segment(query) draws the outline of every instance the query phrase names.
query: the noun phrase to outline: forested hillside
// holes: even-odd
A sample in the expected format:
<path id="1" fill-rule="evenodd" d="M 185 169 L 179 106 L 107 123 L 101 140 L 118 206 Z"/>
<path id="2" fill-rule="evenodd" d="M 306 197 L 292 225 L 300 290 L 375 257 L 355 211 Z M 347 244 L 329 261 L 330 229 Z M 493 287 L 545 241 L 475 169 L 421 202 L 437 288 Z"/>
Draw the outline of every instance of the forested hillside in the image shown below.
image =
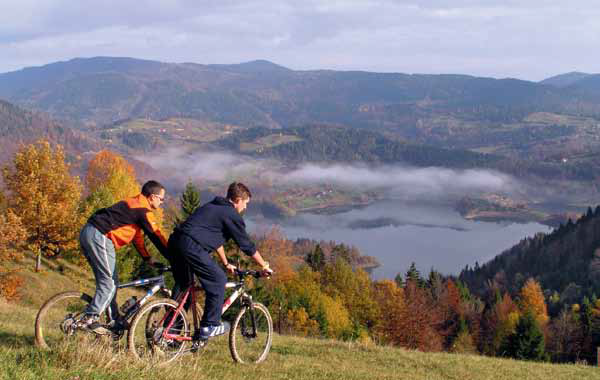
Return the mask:
<path id="1" fill-rule="evenodd" d="M 378 133 L 338 126 L 317 125 L 295 128 L 289 128 L 283 131 L 275 131 L 264 128 L 254 128 L 242 131 L 219 141 L 222 146 L 235 151 L 263 157 L 272 157 L 288 162 L 332 162 L 384 164 L 403 163 L 419 166 L 438 166 L 470 168 L 475 167 L 488 167 L 501 159 L 501 157 L 462 150 L 453 150 L 392 140 Z M 271 136 L 271 144 L 259 144 L 266 141 Z"/>
<path id="2" fill-rule="evenodd" d="M 600 295 L 600 206 L 594 211 L 590 208 L 586 214 L 575 222 L 570 221 L 556 229 L 550 234 L 540 234 L 523 240 L 518 244 L 481 266 L 477 265 L 473 268 L 464 268 L 459 277 L 477 294 L 484 294 L 490 287 L 497 287 L 515 294 L 527 278 L 532 277 L 538 280 L 551 301 L 560 305 L 578 303 L 585 295 L 591 298 Z"/>
<path id="3" fill-rule="evenodd" d="M 290 126 L 311 122 L 330 122 L 365 127 L 393 127 L 409 135 L 422 122 L 438 115 L 453 115 L 461 119 L 484 120 L 490 123 L 519 121 L 532 112 L 571 112 L 593 115 L 600 114 L 595 93 L 548 86 L 520 80 L 483 78 L 461 75 L 416 75 L 329 71 L 293 71 L 265 61 L 258 61 L 235 65 L 173 64 L 127 58 L 99 57 L 87 59 L 77 59 L 0 74 L 0 96 L 29 107 L 46 110 L 55 116 L 103 124 L 125 118 L 144 117 L 158 120 L 170 117 L 183 116 L 246 125 Z"/>
<path id="4" fill-rule="evenodd" d="M 53 121 L 48 117 L 44 115 L 30 112 L 15 106 L 5 101 L 0 100 L 0 145 L 2 148 L 0 151 L 0 163 L 4 162 L 13 155 L 18 148 L 20 143 L 29 143 L 40 138 L 45 138 L 55 143 L 59 143 L 64 146 L 69 152 L 75 154 L 84 152 L 97 146 L 94 140 L 78 132 Z"/>

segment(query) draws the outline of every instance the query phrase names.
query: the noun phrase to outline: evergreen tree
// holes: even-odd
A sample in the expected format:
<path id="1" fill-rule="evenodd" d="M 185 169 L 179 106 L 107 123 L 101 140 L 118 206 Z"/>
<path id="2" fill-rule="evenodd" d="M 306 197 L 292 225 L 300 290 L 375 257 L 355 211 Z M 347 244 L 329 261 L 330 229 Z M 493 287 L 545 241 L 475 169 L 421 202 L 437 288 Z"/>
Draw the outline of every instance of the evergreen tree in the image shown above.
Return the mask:
<path id="1" fill-rule="evenodd" d="M 318 243 L 313 251 L 308 253 L 305 260 L 310 267 L 315 271 L 319 271 L 323 266 L 325 259 L 324 253 L 320 245 Z"/>
<path id="2" fill-rule="evenodd" d="M 422 287 L 424 286 L 424 281 L 421 276 L 419 271 L 418 271 L 414 262 L 412 262 L 405 276 L 406 282 L 413 281 L 417 286 Z"/>
<path id="3" fill-rule="evenodd" d="M 502 352 L 507 356 L 523 360 L 535 360 L 540 361 L 546 359 L 544 336 L 536 319 L 534 314 L 529 311 L 522 315 L 519 319 L 514 333 L 508 336 L 506 340 Z"/>
<path id="4" fill-rule="evenodd" d="M 180 198 L 180 208 L 181 212 L 179 216 L 176 217 L 176 224 L 178 225 L 187 219 L 200 205 L 200 192 L 194 183 L 190 179 L 186 185 L 185 189 Z"/>
<path id="5" fill-rule="evenodd" d="M 399 288 L 403 288 L 405 285 L 403 278 L 401 273 L 399 273 L 395 276 L 394 280 L 396 284 Z"/>

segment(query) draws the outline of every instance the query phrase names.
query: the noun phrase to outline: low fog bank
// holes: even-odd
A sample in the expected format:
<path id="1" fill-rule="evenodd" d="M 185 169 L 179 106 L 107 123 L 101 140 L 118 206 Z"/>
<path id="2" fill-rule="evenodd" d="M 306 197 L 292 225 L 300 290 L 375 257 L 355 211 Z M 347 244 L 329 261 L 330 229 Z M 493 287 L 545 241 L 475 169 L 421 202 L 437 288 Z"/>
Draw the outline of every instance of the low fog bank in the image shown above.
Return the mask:
<path id="1" fill-rule="evenodd" d="M 299 184 L 306 183 L 337 184 L 342 186 L 370 190 L 384 189 L 390 191 L 391 195 L 417 198 L 436 197 L 443 197 L 451 195 L 463 195 L 484 192 L 501 192 L 508 193 L 514 191 L 518 185 L 515 179 L 503 173 L 487 170 L 472 169 L 468 170 L 455 170 L 446 168 L 434 167 L 418 168 L 400 165 L 392 166 L 369 167 L 362 165 L 339 165 L 323 166 L 315 164 L 307 164 L 284 176 L 285 181 Z"/>
<path id="2" fill-rule="evenodd" d="M 247 181 L 250 186 L 258 181 L 276 186 L 286 186 L 332 185 L 347 189 L 384 192 L 387 196 L 413 199 L 442 198 L 452 198 L 485 192 L 498 192 L 509 194 L 523 190 L 524 186 L 511 176 L 496 171 L 475 169 L 459 170 L 437 167 L 418 168 L 402 165 L 368 166 L 360 163 L 354 164 L 328 164 L 307 163 L 292 167 L 273 160 L 262 159 L 223 152 L 203 152 L 189 153 L 174 149 L 162 153 L 139 157 L 143 161 L 160 171 L 172 184 L 181 189 L 189 179 L 197 183 L 226 183 L 234 180 Z"/>

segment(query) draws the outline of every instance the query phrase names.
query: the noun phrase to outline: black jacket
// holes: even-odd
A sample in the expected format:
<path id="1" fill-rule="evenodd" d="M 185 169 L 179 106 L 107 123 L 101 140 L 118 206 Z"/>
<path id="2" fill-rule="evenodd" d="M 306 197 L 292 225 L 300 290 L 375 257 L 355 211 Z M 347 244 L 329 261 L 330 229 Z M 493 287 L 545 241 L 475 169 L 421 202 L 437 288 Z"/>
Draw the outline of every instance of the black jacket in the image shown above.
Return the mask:
<path id="1" fill-rule="evenodd" d="M 256 253 L 256 248 L 246 231 L 245 223 L 242 217 L 235 209 L 230 201 L 222 197 L 215 197 L 213 201 L 207 203 L 200 207 L 181 224 L 176 230 L 187 235 L 195 241 L 200 247 L 208 252 L 212 252 L 225 243 L 229 238 L 233 239 L 244 253 L 250 256 Z"/>

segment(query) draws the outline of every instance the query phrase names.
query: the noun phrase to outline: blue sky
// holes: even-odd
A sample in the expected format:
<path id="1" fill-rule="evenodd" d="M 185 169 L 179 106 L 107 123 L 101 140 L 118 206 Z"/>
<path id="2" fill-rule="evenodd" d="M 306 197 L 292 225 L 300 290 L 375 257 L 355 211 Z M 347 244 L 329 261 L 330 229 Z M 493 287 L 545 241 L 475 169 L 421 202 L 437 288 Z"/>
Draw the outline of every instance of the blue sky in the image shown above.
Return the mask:
<path id="1" fill-rule="evenodd" d="M 480 1 L 476 0 L 434 1 L 286 1 L 238 1 L 146 0 L 130 1 L 5 0 L 0 5 L 0 73 L 76 57 L 107 56 L 126 56 L 171 62 L 236 63 L 259 59 L 266 59 L 293 69 L 324 69 L 416 73 L 456 73 L 496 77 L 513 77 L 530 80 L 540 80 L 553 75 L 570 71 L 600 72 L 597 68 L 600 61 L 600 8 L 593 1 Z"/>

